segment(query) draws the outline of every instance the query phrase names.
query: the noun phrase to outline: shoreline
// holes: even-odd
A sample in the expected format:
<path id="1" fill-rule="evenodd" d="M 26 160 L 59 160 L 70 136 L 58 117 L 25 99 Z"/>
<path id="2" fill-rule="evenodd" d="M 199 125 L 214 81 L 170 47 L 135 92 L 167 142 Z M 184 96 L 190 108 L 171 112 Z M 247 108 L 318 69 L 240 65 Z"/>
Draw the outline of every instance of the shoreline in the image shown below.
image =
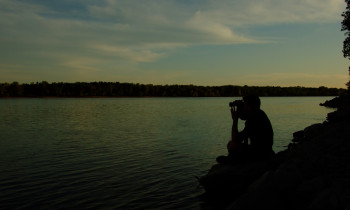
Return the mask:
<path id="1" fill-rule="evenodd" d="M 322 123 L 310 125 L 303 130 L 295 132 L 294 139 L 287 149 L 276 154 L 275 159 L 267 163 L 261 162 L 254 165 L 246 166 L 248 165 L 223 166 L 219 164 L 215 165 L 202 180 L 202 184 L 206 189 L 209 199 L 213 198 L 215 201 L 204 201 L 206 209 L 215 209 L 219 205 L 221 209 L 233 209 L 231 210 L 251 209 L 350 209 L 350 205 L 348 201 L 350 197 L 350 154 L 350 110 L 349 103 L 343 103 L 336 111 L 332 112 L 327 115 L 327 120 Z M 215 191 L 223 192 L 218 199 L 212 197 Z M 246 174 L 256 173 L 255 177 L 250 177 Z M 241 181 L 238 182 L 229 181 L 237 178 Z M 225 192 L 232 196 L 224 198 Z M 241 173 L 246 173 L 243 177 Z M 245 180 L 246 184 L 242 185 Z"/>
<path id="2" fill-rule="evenodd" d="M 69 98 L 239 98 L 242 96 L 0 96 L 0 100 L 3 99 L 34 99 L 39 98 L 37 99 L 54 98 L 64 98 L 62 99 Z M 315 97 L 337 97 L 335 96 L 330 96 L 324 95 L 317 96 L 319 95 L 313 96 L 304 96 L 300 95 L 302 96 L 262 96 L 259 98 L 280 98 L 278 97 L 287 98 L 293 98 L 293 97 L 297 98 L 302 97 L 306 98 L 311 97 L 311 98 Z M 321 106 L 325 106 L 324 103 L 320 103 Z M 330 106 L 329 106 L 329 108 L 335 108 Z"/>

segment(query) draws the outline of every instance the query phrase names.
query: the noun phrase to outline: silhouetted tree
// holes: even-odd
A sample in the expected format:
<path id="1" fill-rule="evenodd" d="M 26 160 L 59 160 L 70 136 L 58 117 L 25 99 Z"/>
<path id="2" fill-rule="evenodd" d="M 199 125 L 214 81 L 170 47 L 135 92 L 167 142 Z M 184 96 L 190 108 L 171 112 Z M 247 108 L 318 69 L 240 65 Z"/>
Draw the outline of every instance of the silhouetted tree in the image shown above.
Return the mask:
<path id="1" fill-rule="evenodd" d="M 349 59 L 350 61 L 350 0 L 345 0 L 346 5 L 347 3 L 346 9 L 342 14 L 342 15 L 344 18 L 344 19 L 341 24 L 342 24 L 341 31 L 345 31 L 345 35 L 346 37 L 344 41 L 343 42 L 343 55 L 344 57 Z M 346 84 L 348 88 L 348 90 L 349 94 L 350 92 L 350 81 Z M 350 74 L 350 66 L 349 68 L 349 76 Z"/>
<path id="2" fill-rule="evenodd" d="M 261 96 L 339 96 L 347 91 L 344 89 L 321 87 L 317 88 L 295 87 L 279 87 L 267 86 L 263 87 L 253 86 L 235 86 L 231 85 L 219 86 L 206 86 L 184 85 L 150 85 L 113 82 L 94 82 L 88 83 L 84 82 L 68 83 L 49 83 L 44 81 L 27 84 L 19 84 L 18 82 L 8 83 L 0 83 L 0 97 L 92 97 L 96 96 L 111 97 L 121 97 L 125 96 L 130 97 L 143 97 L 147 96 L 156 97 L 223 97 L 241 96 L 248 94 L 255 94 Z"/>

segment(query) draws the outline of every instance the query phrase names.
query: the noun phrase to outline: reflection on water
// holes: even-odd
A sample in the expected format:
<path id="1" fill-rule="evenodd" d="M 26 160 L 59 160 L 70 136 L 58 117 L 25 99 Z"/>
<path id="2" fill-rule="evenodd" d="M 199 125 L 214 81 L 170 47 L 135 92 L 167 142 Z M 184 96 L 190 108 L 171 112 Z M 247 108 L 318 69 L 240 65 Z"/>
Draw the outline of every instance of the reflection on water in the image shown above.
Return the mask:
<path id="1" fill-rule="evenodd" d="M 11 208 L 15 207 L 28 208 L 137 208 L 199 208 L 197 196 L 203 193 L 203 189 L 197 187 L 195 176 L 202 175 L 215 163 L 215 157 L 226 153 L 225 146 L 230 137 L 231 122 L 228 103 L 234 98 L 105 98 L 101 99 L 0 99 L 0 168 L 0 187 L 3 194 L 0 198 L 0 208 Z M 292 133 L 314 123 L 322 122 L 330 110 L 317 105 L 330 97 L 320 97 L 286 98 L 262 98 L 262 108 L 270 118 L 275 132 L 275 151 L 283 150 L 292 138 Z M 241 129 L 244 123 L 240 123 Z"/>

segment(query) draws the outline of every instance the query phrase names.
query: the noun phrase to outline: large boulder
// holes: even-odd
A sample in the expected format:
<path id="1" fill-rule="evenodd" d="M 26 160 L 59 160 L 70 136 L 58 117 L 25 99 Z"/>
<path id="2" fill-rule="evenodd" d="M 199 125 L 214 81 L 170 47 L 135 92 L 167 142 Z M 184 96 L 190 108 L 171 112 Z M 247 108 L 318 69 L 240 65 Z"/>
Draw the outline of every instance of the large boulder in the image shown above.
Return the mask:
<path id="1" fill-rule="evenodd" d="M 267 160 L 251 161 L 229 164 L 217 164 L 213 166 L 206 175 L 199 178 L 199 182 L 204 188 L 206 192 L 204 197 L 204 201 L 212 203 L 212 205 L 221 205 L 221 207 L 229 204 L 236 198 L 240 196 L 245 193 L 251 183 L 252 183 L 259 178 L 265 173 L 270 170 L 275 169 L 282 161 L 282 153 L 274 156 Z"/>

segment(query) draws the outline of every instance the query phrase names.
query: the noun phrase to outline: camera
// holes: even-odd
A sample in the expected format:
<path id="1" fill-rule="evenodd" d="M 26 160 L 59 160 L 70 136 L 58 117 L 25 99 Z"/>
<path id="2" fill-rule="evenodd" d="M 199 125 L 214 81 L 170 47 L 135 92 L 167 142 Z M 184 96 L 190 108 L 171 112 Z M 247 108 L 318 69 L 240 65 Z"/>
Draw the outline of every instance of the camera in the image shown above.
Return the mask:
<path id="1" fill-rule="evenodd" d="M 235 107 L 239 108 L 242 107 L 243 103 L 243 100 L 236 100 L 234 101 L 229 103 L 230 108 L 231 107 Z"/>

